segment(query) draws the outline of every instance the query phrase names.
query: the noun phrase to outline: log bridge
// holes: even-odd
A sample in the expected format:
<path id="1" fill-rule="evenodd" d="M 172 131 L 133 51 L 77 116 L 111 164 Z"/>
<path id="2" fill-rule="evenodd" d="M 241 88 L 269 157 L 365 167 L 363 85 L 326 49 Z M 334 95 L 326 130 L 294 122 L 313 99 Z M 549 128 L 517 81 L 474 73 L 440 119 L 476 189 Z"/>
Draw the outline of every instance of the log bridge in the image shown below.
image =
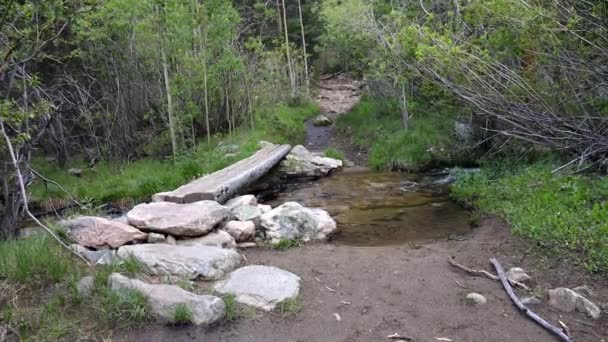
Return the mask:
<path id="1" fill-rule="evenodd" d="M 268 144 L 253 155 L 223 169 L 202 177 L 180 187 L 173 191 L 155 194 L 151 199 L 155 202 L 164 201 L 178 203 L 190 203 L 205 200 L 212 200 L 222 203 L 238 194 L 239 191 L 256 181 L 267 173 L 274 167 L 291 151 L 291 145 L 280 145 Z"/>

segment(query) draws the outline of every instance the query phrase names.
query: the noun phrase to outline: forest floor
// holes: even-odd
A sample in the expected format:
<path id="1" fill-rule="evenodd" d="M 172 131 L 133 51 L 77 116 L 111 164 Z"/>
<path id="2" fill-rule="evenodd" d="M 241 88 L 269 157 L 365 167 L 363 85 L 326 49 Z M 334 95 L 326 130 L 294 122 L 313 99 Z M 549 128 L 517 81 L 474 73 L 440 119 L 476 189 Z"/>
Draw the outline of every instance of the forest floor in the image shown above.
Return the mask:
<path id="1" fill-rule="evenodd" d="M 498 218 L 486 217 L 462 240 L 441 239 L 428 241 L 415 241 L 398 245 L 374 247 L 352 247 L 331 242 L 324 244 L 308 244 L 283 251 L 268 249 L 244 250 L 248 263 L 276 266 L 301 276 L 300 308 L 288 313 L 250 312 L 235 320 L 208 327 L 178 327 L 156 326 L 133 330 L 116 332 L 115 339 L 122 341 L 318 341 L 391 341 L 387 336 L 397 333 L 405 340 L 418 341 L 557 341 L 555 337 L 520 313 L 512 303 L 499 282 L 469 275 L 449 265 L 445 260 L 453 256 L 457 262 L 474 269 L 483 269 L 495 273 L 489 262 L 490 257 L 497 257 L 505 268 L 522 267 L 532 278 L 532 293 L 518 293 L 520 297 L 537 295 L 543 303 L 530 308 L 555 325 L 560 320 L 568 325 L 576 341 L 608 341 L 608 318 L 604 312 L 608 309 L 608 286 L 605 276 L 592 274 L 573 264 L 538 253 L 529 241 L 512 235 L 510 227 Z M 579 313 L 563 313 L 551 308 L 543 296 L 544 290 L 559 287 L 575 287 L 586 284 L 595 292 L 591 299 L 602 306 L 603 314 L 598 320 L 592 320 Z M 328 89 L 334 87 L 342 89 L 342 82 L 353 83 L 348 78 L 323 82 L 317 97 L 323 113 L 335 121 L 338 115 L 352 106 L 359 95 L 357 91 Z M 347 132 L 336 132 L 332 126 L 308 133 L 314 151 L 335 146 L 356 164 L 365 164 L 366 153 L 352 147 Z M 471 292 L 481 293 L 488 300 L 486 305 L 468 305 L 464 297 Z"/>

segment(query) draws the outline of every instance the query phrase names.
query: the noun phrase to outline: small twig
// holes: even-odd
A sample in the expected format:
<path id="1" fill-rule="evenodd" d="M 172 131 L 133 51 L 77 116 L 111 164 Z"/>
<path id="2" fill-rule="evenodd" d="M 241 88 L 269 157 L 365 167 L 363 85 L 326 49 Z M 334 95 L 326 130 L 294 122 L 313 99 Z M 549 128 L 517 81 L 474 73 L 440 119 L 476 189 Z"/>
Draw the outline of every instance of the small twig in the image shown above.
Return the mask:
<path id="1" fill-rule="evenodd" d="M 485 270 L 474 270 L 466 267 L 457 263 L 450 258 L 447 259 L 449 264 L 470 274 L 476 276 L 483 276 L 490 279 L 498 281 L 501 279 Z M 514 286 L 526 291 L 531 290 L 525 284 L 509 279 L 508 281 Z"/>
<path id="2" fill-rule="evenodd" d="M 61 190 L 68 195 L 71 201 L 77 205 L 81 207 L 83 207 L 83 205 L 76 200 L 72 195 L 72 194 L 65 189 L 61 185 L 54 181 L 45 177 L 35 170 L 29 166 L 29 170 L 44 181 L 55 185 Z"/>
<path id="3" fill-rule="evenodd" d="M 327 286 L 325 286 L 326 289 L 331 292 L 336 293 L 336 290 L 333 289 Z"/>
<path id="4" fill-rule="evenodd" d="M 591 327 L 595 327 L 595 325 L 590 323 L 579 320 L 574 319 L 576 320 L 573 321 L 584 325 L 586 325 Z"/>
<path id="5" fill-rule="evenodd" d="M 464 289 L 468 289 L 468 288 L 462 285 L 456 280 L 455 279 L 455 283 L 460 287 Z"/>
<path id="6" fill-rule="evenodd" d="M 569 328 L 566 324 L 561 321 L 558 321 L 558 322 L 561 327 L 563 332 L 569 337 L 571 337 L 571 333 Z"/>
<path id="7" fill-rule="evenodd" d="M 490 261 L 495 268 L 497 272 L 501 282 L 505 290 L 510 298 L 517 308 L 525 314 L 531 319 L 543 327 L 559 337 L 564 341 L 569 342 L 573 341 L 571 337 L 566 333 L 560 329 L 552 325 L 532 311 L 523 304 L 521 302 L 513 290 L 499 262 L 496 258 L 491 258 Z"/>

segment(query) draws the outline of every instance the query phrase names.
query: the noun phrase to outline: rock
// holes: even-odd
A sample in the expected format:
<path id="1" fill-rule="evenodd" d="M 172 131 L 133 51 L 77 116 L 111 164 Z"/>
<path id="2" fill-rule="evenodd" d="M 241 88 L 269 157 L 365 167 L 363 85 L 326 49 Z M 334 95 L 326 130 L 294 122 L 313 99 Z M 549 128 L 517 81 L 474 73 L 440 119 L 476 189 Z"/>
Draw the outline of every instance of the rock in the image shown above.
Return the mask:
<path id="1" fill-rule="evenodd" d="M 227 201 L 224 205 L 230 209 L 245 205 L 256 206 L 257 204 L 257 200 L 255 196 L 253 195 L 244 195 L 242 196 L 236 197 Z"/>
<path id="2" fill-rule="evenodd" d="M 580 286 L 573 288 L 573 290 L 582 296 L 585 297 L 589 298 L 593 296 L 593 293 L 591 289 L 587 285 L 583 285 L 581 286 Z"/>
<path id="3" fill-rule="evenodd" d="M 258 144 L 259 148 L 264 148 L 269 146 L 273 146 L 274 144 L 270 142 L 262 140 L 263 141 L 259 141 Z"/>
<path id="4" fill-rule="evenodd" d="M 599 318 L 600 314 L 600 310 L 599 307 L 578 293 L 568 288 L 556 288 L 548 291 L 549 299 L 549 304 L 555 308 L 565 312 L 572 312 L 577 310 L 586 314 L 595 319 Z"/>
<path id="5" fill-rule="evenodd" d="M 242 242 L 237 244 L 238 248 L 244 249 L 249 248 L 253 248 L 257 246 L 256 242 Z"/>
<path id="6" fill-rule="evenodd" d="M 192 203 L 184 204 L 180 204 L 168 202 L 155 202 L 147 204 L 141 204 L 133 208 L 127 215 L 129 222 L 133 225 L 145 231 L 149 231 L 183 237 L 194 237 L 203 235 L 209 232 L 220 222 L 228 216 L 228 209 L 214 201 L 205 200 Z"/>
<path id="7" fill-rule="evenodd" d="M 535 297 L 526 297 L 521 300 L 521 303 L 525 305 L 536 305 L 541 304 L 541 300 Z"/>
<path id="8" fill-rule="evenodd" d="M 232 216 L 239 221 L 252 221 L 256 227 L 260 227 L 260 218 L 262 214 L 261 210 L 257 206 L 247 205 L 243 205 L 232 209 L 231 212 Z"/>
<path id="9" fill-rule="evenodd" d="M 77 244 L 73 244 L 69 246 L 73 251 L 81 255 L 93 265 L 107 265 L 111 264 L 114 259 L 115 255 L 114 251 L 109 249 L 96 251 L 90 250 L 84 247 Z"/>
<path id="10" fill-rule="evenodd" d="M 482 305 L 487 303 L 487 302 L 486 298 L 482 295 L 477 293 L 470 293 L 466 295 L 467 302 L 470 304 L 477 305 Z"/>
<path id="11" fill-rule="evenodd" d="M 227 144 L 223 142 L 220 142 L 217 147 L 217 151 L 222 154 L 233 154 L 238 153 L 240 149 L 239 145 L 233 144 Z"/>
<path id="12" fill-rule="evenodd" d="M 531 278 L 522 268 L 516 267 L 512 267 L 514 268 L 509 269 L 506 274 L 508 279 L 512 281 L 524 283 L 531 280 Z"/>
<path id="13" fill-rule="evenodd" d="M 152 202 L 164 202 L 166 197 L 172 194 L 172 192 L 159 192 L 161 193 L 157 193 L 152 196 Z"/>
<path id="14" fill-rule="evenodd" d="M 456 121 L 455 120 L 455 125 L 454 129 L 456 138 L 460 141 L 466 143 L 470 143 L 474 138 L 474 131 L 473 126 L 469 124 Z"/>
<path id="15" fill-rule="evenodd" d="M 154 275 L 172 275 L 179 276 L 190 279 L 195 279 L 199 277 L 206 279 L 217 279 L 223 277 L 224 274 L 232 270 L 240 264 L 242 259 L 241 255 L 233 250 L 210 246 L 174 246 L 167 244 L 146 244 L 140 245 L 124 246 L 118 249 L 117 256 L 122 259 L 125 259 L 132 255 L 135 258 L 145 267 L 146 271 Z"/>
<path id="16" fill-rule="evenodd" d="M 255 224 L 250 221 L 229 221 L 223 228 L 226 232 L 232 236 L 236 242 L 243 242 L 250 241 L 253 239 L 255 232 Z"/>
<path id="17" fill-rule="evenodd" d="M 187 239 L 177 240 L 176 243 L 179 246 L 198 246 L 203 245 L 210 246 L 214 246 L 222 248 L 236 248 L 236 243 L 234 238 L 228 233 L 222 229 L 218 229 L 201 237 Z"/>
<path id="18" fill-rule="evenodd" d="M 164 235 L 163 234 L 155 233 L 149 233 L 147 242 L 150 243 L 165 243 L 166 241 L 166 239 Z"/>
<path id="19" fill-rule="evenodd" d="M 128 290 L 135 290 L 140 292 L 147 297 L 151 311 L 159 321 L 169 322 L 173 322 L 173 313 L 177 305 L 184 305 L 189 308 L 192 314 L 192 323 L 197 325 L 214 323 L 225 315 L 225 305 L 221 298 L 209 295 L 197 295 L 174 285 L 154 284 L 150 284 L 134 279 L 130 279 L 114 272 L 109 279 L 110 288 L 115 291 Z"/>
<path id="20" fill-rule="evenodd" d="M 287 156 L 281 163 L 281 167 L 280 169 L 282 173 L 292 177 L 315 177 L 327 175 L 334 170 L 340 168 L 344 165 L 341 160 L 325 157 L 315 155 L 310 152 L 302 145 L 298 145 L 293 148 Z"/>
<path id="21" fill-rule="evenodd" d="M 317 240 L 322 240 L 337 230 L 336 223 L 329 215 L 326 211 L 319 209 L 312 209 L 306 208 L 295 202 L 288 202 L 261 216 L 261 225 L 266 231 L 266 236 L 274 240 L 288 239 Z"/>
<path id="22" fill-rule="evenodd" d="M 326 116 L 322 115 L 318 115 L 318 116 L 314 118 L 313 123 L 314 126 L 329 126 L 332 124 L 332 120 L 330 119 Z"/>
<path id="23" fill-rule="evenodd" d="M 170 245 L 174 245 L 178 244 L 176 242 L 175 236 L 174 238 L 172 235 L 167 235 L 166 239 L 166 243 Z"/>
<path id="24" fill-rule="evenodd" d="M 82 216 L 70 220 L 62 221 L 62 225 L 66 230 L 68 237 L 77 243 L 82 246 L 95 248 L 97 249 L 107 247 L 116 248 L 128 243 L 135 243 L 142 242 L 147 240 L 147 234 L 131 226 L 118 222 L 98 217 Z"/>
<path id="25" fill-rule="evenodd" d="M 86 297 L 90 295 L 94 286 L 94 277 L 92 276 L 86 276 L 79 280 L 76 287 L 77 290 L 79 295 L 83 297 Z"/>
<path id="26" fill-rule="evenodd" d="M 81 177 L 83 172 L 83 170 L 78 168 L 69 168 L 67 172 L 71 175 L 78 177 Z"/>
<path id="27" fill-rule="evenodd" d="M 114 218 L 110 219 L 113 221 L 118 222 L 125 224 L 129 224 L 126 215 L 121 215 L 121 216 Z"/>
<path id="28" fill-rule="evenodd" d="M 235 295 L 237 302 L 248 305 L 268 311 L 274 309 L 277 304 L 288 299 L 294 298 L 299 294 L 300 284 L 300 277 L 290 272 L 275 267 L 256 265 L 249 265 L 231 272 L 225 280 L 217 282 L 214 286 L 215 290 L 221 293 Z"/>
<path id="29" fill-rule="evenodd" d="M 266 213 L 272 210 L 272 207 L 270 205 L 258 204 L 257 206 L 260 210 L 262 214 Z"/>

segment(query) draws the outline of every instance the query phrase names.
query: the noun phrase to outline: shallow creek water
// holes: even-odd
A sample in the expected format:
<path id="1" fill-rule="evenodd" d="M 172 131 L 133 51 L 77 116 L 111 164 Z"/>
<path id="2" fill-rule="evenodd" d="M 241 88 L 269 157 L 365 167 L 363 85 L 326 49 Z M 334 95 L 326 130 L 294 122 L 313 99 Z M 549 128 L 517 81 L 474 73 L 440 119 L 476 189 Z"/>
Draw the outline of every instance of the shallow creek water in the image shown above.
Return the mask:
<path id="1" fill-rule="evenodd" d="M 449 199 L 447 189 L 432 184 L 432 178 L 428 176 L 393 172 L 374 172 L 364 168 L 347 168 L 328 177 L 316 180 L 288 184 L 284 189 L 265 202 L 274 206 L 290 201 L 295 201 L 305 206 L 321 208 L 328 211 L 336 221 L 340 232 L 333 238 L 337 244 L 356 246 L 377 246 L 403 244 L 414 241 L 434 240 L 445 238 L 457 238 L 470 231 L 469 213 Z"/>

